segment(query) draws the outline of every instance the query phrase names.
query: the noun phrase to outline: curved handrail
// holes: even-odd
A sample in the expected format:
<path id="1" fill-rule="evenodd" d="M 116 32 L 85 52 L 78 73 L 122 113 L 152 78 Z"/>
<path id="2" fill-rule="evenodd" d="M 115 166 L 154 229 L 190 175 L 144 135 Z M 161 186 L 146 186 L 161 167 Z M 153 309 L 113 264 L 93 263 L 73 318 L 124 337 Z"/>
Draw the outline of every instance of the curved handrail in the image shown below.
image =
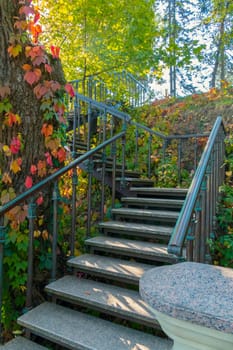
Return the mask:
<path id="1" fill-rule="evenodd" d="M 125 133 L 124 131 L 123 131 L 118 134 L 110 138 L 106 141 L 102 143 L 94 148 L 88 151 L 74 160 L 69 163 L 69 164 L 58 170 L 32 187 L 16 197 L 16 198 L 12 200 L 1 206 L 0 207 L 0 217 L 10 210 L 12 208 L 42 189 L 43 188 L 49 183 L 51 183 L 70 170 L 76 167 L 81 163 L 92 156 L 93 155 L 100 150 L 104 148 L 108 145 L 119 139 L 126 134 Z"/>
<path id="2" fill-rule="evenodd" d="M 187 234 L 189 225 L 192 218 L 194 207 L 201 189 L 202 184 L 207 170 L 208 165 L 211 159 L 211 157 L 216 140 L 217 137 L 222 126 L 224 133 L 225 131 L 223 122 L 221 117 L 218 117 L 211 132 L 206 145 L 198 166 L 187 194 L 186 199 L 183 206 L 172 235 L 168 247 L 168 252 L 176 255 L 181 256 L 182 254 L 182 250 Z"/>

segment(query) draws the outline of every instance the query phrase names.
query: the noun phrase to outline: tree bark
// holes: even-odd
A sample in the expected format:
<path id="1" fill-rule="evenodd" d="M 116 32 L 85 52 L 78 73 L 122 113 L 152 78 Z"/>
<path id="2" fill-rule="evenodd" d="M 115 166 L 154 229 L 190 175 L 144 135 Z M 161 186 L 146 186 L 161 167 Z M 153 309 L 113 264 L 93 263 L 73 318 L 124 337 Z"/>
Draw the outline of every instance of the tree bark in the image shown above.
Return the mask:
<path id="1" fill-rule="evenodd" d="M 12 106 L 12 112 L 17 113 L 20 117 L 22 122 L 20 126 L 16 125 L 12 127 L 7 127 L 4 123 L 4 115 L 0 113 L 0 146 L 9 145 L 13 137 L 20 135 L 24 146 L 22 157 L 22 163 L 21 167 L 22 171 L 13 176 L 13 186 L 17 194 L 25 190 L 24 184 L 25 180 L 25 175 L 29 173 L 30 165 L 38 163 L 39 159 L 44 159 L 45 147 L 43 137 L 41 130 L 43 122 L 40 107 L 40 102 L 36 97 L 31 86 L 24 80 L 24 72 L 22 67 L 27 61 L 23 51 L 19 56 L 12 58 L 7 51 L 10 44 L 9 42 L 12 35 L 15 34 L 14 22 L 18 15 L 18 8 L 19 10 L 18 0 L 1 0 L 0 5 L 0 86 L 9 86 L 10 90 L 9 100 Z M 0 165 L 2 174 L 9 169 L 9 158 L 2 153 L 0 156 Z M 64 83 L 64 77 L 60 63 L 56 69 L 56 75 L 61 77 L 62 82 Z M 30 40 L 27 45 L 31 45 Z"/>

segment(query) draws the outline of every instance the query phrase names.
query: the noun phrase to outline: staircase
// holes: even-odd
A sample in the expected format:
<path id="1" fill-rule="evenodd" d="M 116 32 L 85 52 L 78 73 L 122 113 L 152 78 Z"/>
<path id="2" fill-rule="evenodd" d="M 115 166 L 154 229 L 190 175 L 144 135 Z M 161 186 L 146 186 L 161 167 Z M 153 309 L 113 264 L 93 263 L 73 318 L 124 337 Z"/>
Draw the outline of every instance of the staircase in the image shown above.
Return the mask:
<path id="1" fill-rule="evenodd" d="M 146 304 L 141 300 L 138 290 L 139 279 L 145 271 L 158 265 L 177 263 L 177 257 L 167 252 L 167 245 L 187 192 L 185 189 L 161 189 L 140 186 L 130 188 L 131 196 L 121 198 L 122 208 L 112 209 L 111 213 L 112 219 L 99 223 L 99 232 L 96 236 L 86 240 L 87 253 L 69 260 L 68 264 L 74 272 L 47 285 L 45 289 L 49 300 L 28 312 L 19 318 L 18 322 L 21 326 L 34 335 L 39 336 L 59 345 L 63 349 L 112 349 L 116 350 L 131 349 L 159 349 L 164 350 L 171 349 L 172 343 L 164 337 L 154 316 Z M 20 338 L 18 346 L 16 340 L 3 347 L 7 349 L 22 349 L 21 342 L 29 342 Z M 30 349 L 40 349 L 37 344 L 30 343 Z M 159 338 L 156 333 L 163 336 Z M 135 327 L 142 330 L 134 330 Z"/>
<path id="2" fill-rule="evenodd" d="M 193 192 L 197 198 L 200 191 L 191 186 L 191 190 L 176 188 L 154 188 L 154 181 L 141 175 L 138 171 L 127 170 L 125 166 L 125 160 L 123 151 L 122 164 L 116 164 L 116 159 L 104 156 L 102 160 L 98 155 L 99 149 L 105 149 L 105 141 L 94 150 L 90 150 L 90 137 L 87 141 L 87 146 L 81 145 L 75 136 L 72 141 L 73 149 L 80 157 L 74 159 L 72 163 L 46 179 L 47 183 L 53 181 L 66 172 L 77 167 L 87 170 L 89 157 L 93 160 L 93 169 L 89 172 L 90 182 L 93 175 L 105 184 L 111 185 L 113 177 L 116 181 L 115 195 L 120 199 L 119 207 L 112 206 L 109 220 L 103 219 L 98 225 L 98 229 L 95 235 L 85 240 L 86 253 L 80 256 L 72 256 L 67 263 L 70 273 L 56 280 L 53 274 L 52 281 L 45 288 L 47 295 L 45 302 L 33 308 L 28 307 L 28 311 L 18 318 L 18 323 L 25 331 L 26 337 L 18 337 L 6 344 L 0 348 L 10 350 L 70 349 L 87 350 L 172 350 L 172 341 L 166 338 L 151 310 L 141 298 L 138 291 L 139 280 L 144 272 L 156 266 L 178 263 L 180 257 L 188 257 L 193 246 L 193 239 L 186 240 L 187 232 L 195 234 L 188 229 L 183 232 L 182 240 L 177 239 L 177 230 L 180 226 L 180 221 L 185 216 L 190 221 L 194 212 L 202 213 L 200 208 L 196 209 L 192 207 L 186 212 L 186 204 L 190 202 L 199 203 L 196 199 L 192 199 Z M 10 203 L 0 210 L 0 216 L 14 205 Z M 29 189 L 25 196 L 33 195 L 35 191 L 39 191 L 40 187 Z M 182 253 L 173 254 L 173 248 L 182 249 Z M 197 177 L 200 178 L 204 175 L 197 169 Z M 218 166 L 220 165 L 220 156 L 217 156 Z M 56 244 L 52 245 L 56 256 Z M 105 107 L 105 112 L 113 110 Z M 21 197 L 17 201 L 23 201 Z M 124 138 L 122 145 L 124 149 Z M 207 198 L 212 199 L 208 194 Z M 120 135 L 124 135 L 124 130 Z M 101 104 L 97 105 L 102 108 Z"/>

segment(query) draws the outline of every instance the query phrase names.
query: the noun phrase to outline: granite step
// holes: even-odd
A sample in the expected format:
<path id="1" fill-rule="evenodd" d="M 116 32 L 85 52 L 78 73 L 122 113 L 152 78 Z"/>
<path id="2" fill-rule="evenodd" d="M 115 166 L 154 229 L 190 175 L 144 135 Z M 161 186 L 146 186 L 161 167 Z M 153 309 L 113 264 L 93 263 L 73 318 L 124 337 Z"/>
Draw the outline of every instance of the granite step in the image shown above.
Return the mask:
<path id="1" fill-rule="evenodd" d="M 22 316 L 18 319 L 18 323 L 29 330 L 33 333 L 54 342 L 67 349 L 86 350 L 133 350 L 138 349 L 155 350 L 171 350 L 172 346 L 171 341 L 138 331 L 92 316 L 52 303 L 45 302 Z"/>
<path id="2" fill-rule="evenodd" d="M 131 235 L 138 237 L 162 239 L 167 241 L 170 239 L 172 232 L 173 228 L 171 226 L 167 226 L 151 225 L 143 223 L 135 223 L 119 221 L 108 221 L 106 222 L 102 222 L 98 225 L 104 232 L 105 233 L 124 234 Z"/>
<path id="3" fill-rule="evenodd" d="M 45 287 L 46 292 L 59 299 L 67 301 L 71 303 L 81 305 L 85 307 L 116 316 L 116 317 L 128 320 L 132 322 L 137 322 L 143 325 L 155 328 L 159 328 L 159 325 L 154 315 L 150 310 L 145 302 L 140 297 L 139 293 L 135 291 L 87 279 L 79 278 L 75 276 L 66 276 L 56 281 L 51 283 Z"/>
<path id="4" fill-rule="evenodd" d="M 179 214 L 179 211 L 159 210 L 146 209 L 130 208 L 116 208 L 111 211 L 113 215 L 116 219 L 117 221 L 119 218 L 126 219 L 124 218 L 129 218 L 133 220 L 149 220 L 155 222 L 168 222 L 175 223 L 178 218 Z"/>
<path id="5" fill-rule="evenodd" d="M 150 197 L 165 198 L 163 197 L 170 198 L 178 198 L 183 199 L 187 196 L 188 189 L 180 188 L 165 188 L 151 187 L 147 187 L 131 186 L 130 190 L 134 196 L 141 197 L 149 196 Z"/>
<path id="6" fill-rule="evenodd" d="M 6 345 L 0 346 L 0 349 L 2 350 L 43 350 L 47 349 L 47 348 L 36 343 L 23 337 L 19 336 L 17 336 L 17 337 L 5 344 Z"/>
<path id="7" fill-rule="evenodd" d="M 181 208 L 184 202 L 182 199 L 174 199 L 158 198 L 130 197 L 121 197 L 121 202 L 125 205 L 129 206 L 152 207 L 160 208 L 179 209 Z"/>
<path id="8" fill-rule="evenodd" d="M 98 236 L 86 240 L 85 244 L 93 250 L 107 252 L 129 257 L 139 258 L 143 259 L 147 259 L 151 261 L 156 261 L 169 263 L 173 263 L 177 262 L 177 257 L 167 252 L 167 245 L 163 244 L 153 243 L 142 241 L 125 239 L 121 238 L 102 236 Z"/>
<path id="9" fill-rule="evenodd" d="M 156 265 L 150 264 L 139 263 L 137 262 L 114 258 L 91 254 L 83 254 L 83 255 L 73 258 L 68 261 L 68 265 L 74 268 L 78 272 L 83 272 L 92 275 L 98 276 L 102 278 L 105 278 L 130 284 L 135 285 L 139 285 L 139 280 L 144 273 Z"/>

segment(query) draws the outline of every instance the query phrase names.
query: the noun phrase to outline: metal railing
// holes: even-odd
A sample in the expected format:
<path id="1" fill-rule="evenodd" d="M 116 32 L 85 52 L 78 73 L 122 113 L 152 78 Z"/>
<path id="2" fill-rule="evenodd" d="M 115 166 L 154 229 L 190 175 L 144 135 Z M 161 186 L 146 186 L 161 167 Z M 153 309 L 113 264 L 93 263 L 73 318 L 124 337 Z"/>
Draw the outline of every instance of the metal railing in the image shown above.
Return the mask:
<path id="1" fill-rule="evenodd" d="M 76 93 L 81 94 L 99 102 L 118 104 L 125 103 L 132 107 L 137 107 L 141 106 L 147 102 L 149 98 L 149 92 L 147 87 L 130 73 L 125 71 L 121 72 L 112 72 L 108 73 L 105 79 L 100 78 L 96 76 L 89 76 L 83 79 L 74 80 L 70 82 L 73 86 Z"/>
<path id="2" fill-rule="evenodd" d="M 187 260 L 199 262 L 206 262 L 210 259 L 207 240 L 214 235 L 216 220 L 216 208 L 219 192 L 219 186 L 224 182 L 224 159 L 225 151 L 224 146 L 225 132 L 222 118 L 218 117 L 211 132 L 194 176 L 185 201 L 168 246 L 168 252 L 180 256 L 185 255 Z M 186 241 L 186 253 L 183 255 L 183 249 Z"/>
<path id="3" fill-rule="evenodd" d="M 122 131 L 94 148 L 89 150 L 82 155 L 72 161 L 67 165 L 55 172 L 12 200 L 1 206 L 0 207 L 0 310 L 2 310 L 3 300 L 3 284 L 4 270 L 3 266 L 4 248 L 6 240 L 7 230 L 5 216 L 11 209 L 19 205 L 27 205 L 28 232 L 28 265 L 27 278 L 26 301 L 26 309 L 30 309 L 32 306 L 32 290 L 33 282 L 34 260 L 34 235 L 37 206 L 36 201 L 36 195 L 53 184 L 53 191 L 50 206 L 53 212 L 53 226 L 51 234 L 52 238 L 52 261 L 51 277 L 52 281 L 56 278 L 57 268 L 58 225 L 58 204 L 61 199 L 59 194 L 58 183 L 59 179 L 65 174 L 72 170 L 72 197 L 71 202 L 72 216 L 72 227 L 70 237 L 70 255 L 74 256 L 76 237 L 76 221 L 75 219 L 77 215 L 76 196 L 76 191 L 78 183 L 77 167 L 86 161 L 89 161 L 89 165 L 90 167 L 94 157 L 98 152 L 102 152 L 109 146 L 115 151 L 112 152 L 113 164 L 113 168 L 116 163 L 116 141 L 125 138 L 125 131 Z M 88 197 L 89 195 L 88 204 L 87 236 L 90 229 L 91 201 L 91 194 L 92 172 L 89 170 Z M 115 188 L 115 178 L 113 175 L 112 182 L 112 187 Z M 104 201 L 104 186 L 102 186 L 102 201 Z M 2 315 L 0 311 L 0 328 L 2 325 Z M 112 193 L 114 199 L 116 194 Z M 103 211 L 103 203 L 101 207 Z M 104 216 L 102 212 L 100 216 Z M 0 330 L 0 334 L 2 334 L 1 329 Z"/>
<path id="4" fill-rule="evenodd" d="M 206 141 L 209 134 L 167 135 L 146 126 L 133 120 L 129 114 L 120 111 L 103 103 L 92 99 L 76 92 L 74 100 L 70 102 L 68 109 L 68 118 L 70 122 L 72 145 L 72 150 L 75 151 L 77 140 L 84 139 L 89 150 L 91 146 L 91 139 L 93 135 L 98 135 L 97 143 L 103 141 L 114 134 L 116 128 L 119 127 L 119 121 L 124 120 L 124 127 L 126 131 L 127 149 L 128 149 L 127 164 L 131 170 L 136 170 L 143 171 L 143 175 L 156 180 L 155 173 L 159 163 L 154 161 L 155 143 L 156 145 L 156 154 L 159 159 L 161 171 L 165 170 L 165 160 L 169 158 L 169 153 L 176 154 L 176 169 L 172 169 L 174 174 L 176 171 L 176 181 L 175 186 L 181 186 L 183 181 L 182 172 L 182 168 L 185 168 L 185 163 L 187 163 L 187 171 L 190 181 L 190 173 L 194 174 Z M 121 152 L 127 152 L 124 147 Z M 185 153 L 188 148 L 190 153 Z M 143 140 L 144 147 L 141 146 Z"/>
<path id="5" fill-rule="evenodd" d="M 3 282 L 3 267 L 4 247 L 7 233 L 4 219 L 4 215 L 17 205 L 27 202 L 28 210 L 29 243 L 28 248 L 28 267 L 26 308 L 30 309 L 32 305 L 32 294 L 34 250 L 34 235 L 36 212 L 36 195 L 53 184 L 53 193 L 50 205 L 53 211 L 52 246 L 52 260 L 51 279 L 55 279 L 57 271 L 58 215 L 58 207 L 60 200 L 58 184 L 60 178 L 71 171 L 72 185 L 71 208 L 71 232 L 69 238 L 70 256 L 74 256 L 75 250 L 77 227 L 77 200 L 78 176 L 76 168 L 83 166 L 87 173 L 88 182 L 87 197 L 87 217 L 86 236 L 90 236 L 91 226 L 92 204 L 92 181 L 94 174 L 101 182 L 100 205 L 100 220 L 104 218 L 105 196 L 105 183 L 109 184 L 111 188 L 111 207 L 115 205 L 117 174 L 116 176 L 117 162 L 121 162 L 120 188 L 124 190 L 126 185 L 126 166 L 132 165 L 132 169 L 137 169 L 143 158 L 145 163 L 144 176 L 154 178 L 155 165 L 153 161 L 153 145 L 160 143 L 161 163 L 166 158 L 170 144 L 177 148 L 177 166 L 178 170 L 177 177 L 178 181 L 176 185 L 182 180 L 181 171 L 183 164 L 182 149 L 184 140 L 192 140 L 194 148 L 194 156 L 188 168 L 195 169 L 201 149 L 197 148 L 197 140 L 206 138 L 207 134 L 185 135 L 173 135 L 167 136 L 146 126 L 136 122 L 127 114 L 105 104 L 76 93 L 74 98 L 74 102 L 70 102 L 70 108 L 73 117 L 71 145 L 73 158 L 71 162 L 18 196 L 13 200 L 0 207 L 0 311 L 2 304 Z M 216 169 L 213 173 L 212 168 L 221 166 L 223 150 L 222 141 L 224 133 L 222 122 L 219 118 L 207 142 L 207 149 L 201 159 L 201 170 L 199 165 L 194 178 L 196 186 L 192 185 L 187 198 L 189 202 L 190 192 L 196 191 L 196 199 L 190 201 L 197 204 L 200 196 L 200 189 L 204 192 L 204 186 L 199 178 L 207 178 L 207 187 L 211 186 L 211 194 L 207 195 L 208 201 L 216 201 L 217 197 L 216 188 L 218 184 L 219 174 Z M 170 242 L 169 248 L 173 253 L 181 255 L 186 233 L 182 230 L 183 222 L 179 225 L 179 229 L 175 231 Z M 106 181 L 107 177 L 106 173 L 108 157 L 111 157 L 112 172 L 110 177 L 112 182 Z M 77 154 L 77 143 L 83 138 L 85 142 L 84 154 Z M 213 204 L 208 212 L 208 216 L 214 216 L 216 208 Z M 202 212 L 196 208 L 196 215 L 200 215 L 202 226 L 204 221 Z M 190 219 L 194 223 L 193 210 L 188 211 Z M 81 124 L 82 112 L 86 111 L 85 119 Z M 97 155 L 100 155 L 99 163 L 95 163 Z M 97 169 L 95 164 L 100 164 L 101 172 Z M 97 109 L 98 113 L 93 116 L 93 109 Z M 187 213 L 186 209 L 182 209 L 184 217 Z M 94 130 L 90 127 L 95 119 Z M 190 247 L 194 242 L 190 240 Z M 191 248 L 187 248 L 191 253 Z M 86 126 L 86 135 L 84 132 Z M 143 148 L 141 143 L 143 140 Z"/>

